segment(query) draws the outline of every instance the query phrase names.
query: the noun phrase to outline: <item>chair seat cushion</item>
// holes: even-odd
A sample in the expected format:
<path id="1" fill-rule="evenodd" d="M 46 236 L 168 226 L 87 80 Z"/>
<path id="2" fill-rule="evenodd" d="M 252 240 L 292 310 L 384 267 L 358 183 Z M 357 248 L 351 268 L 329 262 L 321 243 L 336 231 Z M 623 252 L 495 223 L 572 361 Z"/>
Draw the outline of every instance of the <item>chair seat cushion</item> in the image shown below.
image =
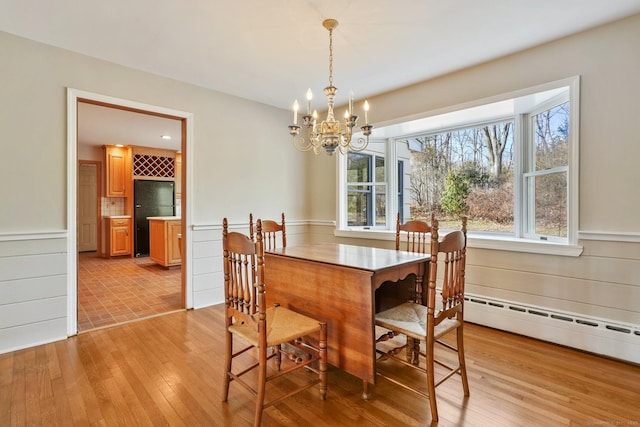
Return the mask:
<path id="1" fill-rule="evenodd" d="M 427 329 L 426 325 L 427 317 L 427 307 L 416 303 L 407 302 L 376 314 L 375 319 L 376 325 L 399 332 L 406 335 L 419 340 L 426 340 L 427 334 Z M 454 318 L 444 318 L 434 329 L 434 339 L 437 339 L 452 330 L 460 326 L 460 322 Z"/>
<path id="2" fill-rule="evenodd" d="M 266 346 L 269 347 L 284 343 L 306 335 L 312 334 L 320 330 L 320 322 L 316 320 L 280 306 L 273 306 L 266 310 L 267 341 Z M 229 327 L 229 331 L 240 336 L 253 345 L 259 347 L 259 336 L 255 323 L 235 323 Z"/>

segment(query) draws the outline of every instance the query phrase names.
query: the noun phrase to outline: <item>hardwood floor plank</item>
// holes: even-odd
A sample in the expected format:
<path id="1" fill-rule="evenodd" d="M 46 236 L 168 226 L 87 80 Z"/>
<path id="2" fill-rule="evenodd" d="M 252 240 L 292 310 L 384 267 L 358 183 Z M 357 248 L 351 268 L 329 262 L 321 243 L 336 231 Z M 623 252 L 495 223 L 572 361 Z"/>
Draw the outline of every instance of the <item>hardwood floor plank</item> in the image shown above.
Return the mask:
<path id="1" fill-rule="evenodd" d="M 0 357 L 0 425 L 4 426 L 6 425 L 10 425 L 12 393 L 12 385 L 14 378 L 14 355 L 11 353 L 6 357 Z"/>
<path id="2" fill-rule="evenodd" d="M 221 402 L 224 336 L 222 306 L 186 311 L 82 334 L 63 341 L 0 355 L 0 425 L 104 426 L 125 425 L 154 426 L 252 426 L 255 399 L 245 390 L 232 382 L 228 403 Z M 547 343 L 474 325 L 469 323 L 465 328 L 465 343 L 471 395 L 465 399 L 459 378 L 445 382 L 436 390 L 441 426 L 473 426 L 509 427 L 518 426 L 609 425 L 640 426 L 640 367 Z M 361 400 L 362 384 L 360 380 L 335 368 L 329 367 L 329 393 L 326 401 L 319 401 L 317 389 L 310 389 L 264 411 L 263 426 L 295 426 L 312 424 L 316 426 L 387 426 L 391 425 L 422 426 L 431 424 L 427 401 L 385 380 L 379 380 L 373 388 L 369 402 Z M 421 383 L 425 378 L 398 366 L 391 367 L 406 380 Z M 285 390 L 306 379 L 304 374 L 281 382 L 280 387 Z M 255 356 L 249 351 L 240 360 L 249 364 Z"/>

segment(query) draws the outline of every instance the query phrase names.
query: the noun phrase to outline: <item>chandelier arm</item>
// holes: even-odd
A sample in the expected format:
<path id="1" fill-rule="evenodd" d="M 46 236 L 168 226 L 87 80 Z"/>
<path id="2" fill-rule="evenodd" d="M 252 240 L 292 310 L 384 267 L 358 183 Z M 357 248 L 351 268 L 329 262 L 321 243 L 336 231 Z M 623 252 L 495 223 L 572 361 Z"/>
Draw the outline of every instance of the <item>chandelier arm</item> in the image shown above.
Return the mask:
<path id="1" fill-rule="evenodd" d="M 360 152 L 366 149 L 368 145 L 369 140 L 368 136 L 367 138 L 363 137 L 359 137 L 352 140 L 352 143 L 348 146 L 348 151 L 355 152 Z"/>
<path id="2" fill-rule="evenodd" d="M 294 136 L 293 139 L 293 143 L 294 147 L 300 151 L 304 152 L 308 151 L 313 148 L 314 148 L 314 145 L 306 140 L 304 137 L 300 136 Z"/>

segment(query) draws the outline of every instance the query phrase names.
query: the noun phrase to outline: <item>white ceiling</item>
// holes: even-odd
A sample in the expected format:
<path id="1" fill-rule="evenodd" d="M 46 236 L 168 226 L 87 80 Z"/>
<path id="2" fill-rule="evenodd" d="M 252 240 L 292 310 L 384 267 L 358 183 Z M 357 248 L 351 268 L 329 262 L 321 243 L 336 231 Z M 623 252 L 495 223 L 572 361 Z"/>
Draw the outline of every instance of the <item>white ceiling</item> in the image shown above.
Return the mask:
<path id="1" fill-rule="evenodd" d="M 0 5 L 0 30 L 137 69 L 283 108 L 290 108 L 295 98 L 303 102 L 307 88 L 311 87 L 320 106 L 327 102 L 318 100 L 328 82 L 328 32 L 320 25 L 324 18 L 335 18 L 341 23 L 334 32 L 334 84 L 339 89 L 336 104 L 344 104 L 351 88 L 358 100 L 486 61 L 640 12 L 640 0 L 272 0 L 83 0 L 1 0 Z"/>
<path id="2" fill-rule="evenodd" d="M 118 144 L 161 148 L 177 151 L 181 151 L 181 120 L 168 119 L 152 115 L 95 105 L 84 102 L 79 102 L 77 112 L 77 139 L 79 145 L 88 145 L 97 146 Z M 163 135 L 171 136 L 171 140 L 161 139 Z"/>

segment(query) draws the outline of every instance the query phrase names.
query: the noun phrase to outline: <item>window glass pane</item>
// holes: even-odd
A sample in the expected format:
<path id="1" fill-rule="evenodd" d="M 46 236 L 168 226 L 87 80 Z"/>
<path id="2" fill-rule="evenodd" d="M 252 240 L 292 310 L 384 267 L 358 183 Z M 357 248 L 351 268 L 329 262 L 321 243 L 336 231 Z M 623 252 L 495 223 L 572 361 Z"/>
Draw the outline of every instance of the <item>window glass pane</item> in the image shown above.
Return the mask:
<path id="1" fill-rule="evenodd" d="M 386 226 L 386 185 L 375 185 L 375 214 L 376 212 L 375 221 L 375 226 Z"/>
<path id="2" fill-rule="evenodd" d="M 468 230 L 514 233 L 513 121 L 457 130 L 398 141 L 397 154 L 399 160 L 405 160 L 404 185 L 403 221 L 410 219 L 430 220 L 430 213 L 435 212 L 442 228 L 460 228 L 459 216 L 466 213 L 469 217 Z"/>
<path id="3" fill-rule="evenodd" d="M 385 164 L 384 157 L 379 156 L 375 156 L 375 182 L 379 183 L 381 182 L 385 182 Z"/>
<path id="4" fill-rule="evenodd" d="M 533 177 L 535 190 L 535 234 L 560 237 L 567 237 L 567 184 L 566 173 L 562 172 Z"/>
<path id="5" fill-rule="evenodd" d="M 532 117 L 532 122 L 534 127 L 535 157 L 535 170 L 543 170 L 568 165 L 568 155 L 569 103 L 567 102 L 543 112 Z"/>
<path id="6" fill-rule="evenodd" d="M 371 157 L 372 156 L 358 153 L 349 153 L 347 161 L 347 182 L 370 182 L 370 173 L 369 169 L 370 167 Z"/>
<path id="7" fill-rule="evenodd" d="M 368 220 L 370 217 L 370 201 L 371 195 L 369 186 L 348 186 L 347 201 L 348 210 L 347 214 L 349 226 L 364 226 L 369 225 Z"/>

